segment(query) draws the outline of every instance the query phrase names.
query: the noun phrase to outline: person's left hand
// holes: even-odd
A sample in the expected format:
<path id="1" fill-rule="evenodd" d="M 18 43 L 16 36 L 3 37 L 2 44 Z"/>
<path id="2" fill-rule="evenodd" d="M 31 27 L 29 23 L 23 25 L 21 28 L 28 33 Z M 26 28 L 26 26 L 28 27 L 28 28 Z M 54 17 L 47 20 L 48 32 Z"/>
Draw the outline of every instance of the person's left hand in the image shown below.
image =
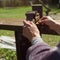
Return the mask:
<path id="1" fill-rule="evenodd" d="M 24 35 L 27 39 L 28 37 L 29 42 L 30 41 L 35 37 L 40 37 L 40 33 L 36 25 L 31 21 L 26 21 L 26 20 L 22 22 L 24 23 L 23 30 L 23 37 Z"/>

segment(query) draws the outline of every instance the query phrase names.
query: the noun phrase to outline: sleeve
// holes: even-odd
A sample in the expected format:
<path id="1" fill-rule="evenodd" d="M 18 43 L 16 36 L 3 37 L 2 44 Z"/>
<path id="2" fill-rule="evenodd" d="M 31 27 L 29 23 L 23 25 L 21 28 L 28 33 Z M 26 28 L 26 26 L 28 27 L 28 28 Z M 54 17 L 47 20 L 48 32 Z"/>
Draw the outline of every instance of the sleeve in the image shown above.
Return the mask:
<path id="1" fill-rule="evenodd" d="M 28 48 L 27 55 L 26 55 L 26 60 L 42 60 L 43 58 L 49 51 L 50 50 L 50 46 L 48 46 L 49 45 L 42 41 L 42 42 L 40 42 L 38 40 L 40 39 L 36 38 L 35 41 L 37 41 L 37 42 L 34 42 L 34 44 L 32 46 Z M 38 43 L 39 42 L 39 43 Z"/>
<path id="2" fill-rule="evenodd" d="M 56 45 L 58 46 L 52 47 L 54 48 L 50 49 L 49 53 L 47 53 L 45 57 L 44 56 L 43 60 L 60 60 L 60 42 Z"/>

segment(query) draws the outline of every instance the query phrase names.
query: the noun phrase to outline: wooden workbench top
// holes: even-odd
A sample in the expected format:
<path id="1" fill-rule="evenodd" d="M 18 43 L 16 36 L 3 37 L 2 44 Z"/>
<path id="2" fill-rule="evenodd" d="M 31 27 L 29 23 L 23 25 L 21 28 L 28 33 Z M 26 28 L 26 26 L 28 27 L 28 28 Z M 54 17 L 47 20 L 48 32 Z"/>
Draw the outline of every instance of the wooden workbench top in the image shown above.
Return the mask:
<path id="1" fill-rule="evenodd" d="M 23 20 L 25 19 L 15 18 L 0 18 L 0 25 L 11 25 L 18 26 L 22 26 L 23 24 Z M 60 20 L 55 20 L 58 22 L 60 22 Z"/>
<path id="2" fill-rule="evenodd" d="M 9 25 L 18 26 L 22 26 L 23 24 L 23 19 L 15 18 L 0 18 L 0 25 Z"/>
<path id="3" fill-rule="evenodd" d="M 5 30 L 11 30 L 16 31 L 16 30 L 20 31 L 21 30 L 23 25 L 23 21 L 24 19 L 12 18 L 0 18 L 0 29 Z"/>
<path id="4" fill-rule="evenodd" d="M 18 30 L 18 31 L 22 30 L 23 22 L 24 19 L 12 18 L 0 18 L 0 29 L 7 30 Z M 58 22 L 60 22 L 60 20 L 55 20 Z"/>

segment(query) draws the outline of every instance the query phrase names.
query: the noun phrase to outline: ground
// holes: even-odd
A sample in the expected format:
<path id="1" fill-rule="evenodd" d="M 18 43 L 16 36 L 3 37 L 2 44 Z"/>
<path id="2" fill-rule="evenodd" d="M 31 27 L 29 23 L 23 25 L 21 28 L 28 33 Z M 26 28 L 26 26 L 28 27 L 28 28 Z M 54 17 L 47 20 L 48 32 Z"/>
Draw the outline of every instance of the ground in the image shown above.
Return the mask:
<path id="1" fill-rule="evenodd" d="M 58 14 L 52 14 L 50 15 L 53 19 L 58 20 L 60 20 L 60 13 L 56 13 Z"/>

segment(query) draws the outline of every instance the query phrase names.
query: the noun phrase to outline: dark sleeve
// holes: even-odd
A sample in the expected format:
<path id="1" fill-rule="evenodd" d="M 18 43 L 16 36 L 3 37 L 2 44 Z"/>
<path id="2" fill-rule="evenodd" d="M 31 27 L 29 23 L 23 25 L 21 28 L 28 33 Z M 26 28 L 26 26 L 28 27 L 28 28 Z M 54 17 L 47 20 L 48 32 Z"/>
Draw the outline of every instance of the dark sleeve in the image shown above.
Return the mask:
<path id="1" fill-rule="evenodd" d="M 45 57 L 44 56 L 43 60 L 60 60 L 60 41 L 58 44 L 49 51 L 49 53 L 47 53 Z"/>
<path id="2" fill-rule="evenodd" d="M 41 60 L 45 57 L 48 52 L 49 54 L 50 49 L 50 45 L 49 47 L 46 43 L 43 42 L 39 44 L 35 44 L 30 47 L 29 48 L 27 52 L 26 60 Z"/>

